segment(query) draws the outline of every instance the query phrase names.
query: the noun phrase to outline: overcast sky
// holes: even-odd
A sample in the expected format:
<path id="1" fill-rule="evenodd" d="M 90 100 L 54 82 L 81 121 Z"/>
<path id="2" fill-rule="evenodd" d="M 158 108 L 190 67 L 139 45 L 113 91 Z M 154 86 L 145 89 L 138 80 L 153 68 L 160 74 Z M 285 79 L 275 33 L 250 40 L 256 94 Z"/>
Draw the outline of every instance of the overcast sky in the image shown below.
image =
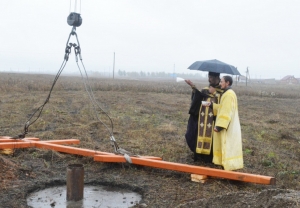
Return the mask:
<path id="1" fill-rule="evenodd" d="M 81 47 L 83 61 L 87 70 L 92 71 L 107 72 L 113 70 L 113 55 L 115 51 L 116 61 L 115 70 L 155 72 L 192 72 L 187 69 L 194 61 L 216 59 L 228 63 L 237 67 L 242 75 L 248 66 L 251 78 L 281 78 L 286 75 L 300 76 L 300 0 L 205 0 L 82 0 L 80 10 L 80 0 L 77 0 L 77 8 L 83 19 L 82 25 L 76 29 Z M 0 70 L 39 71 L 56 73 L 63 60 L 66 43 L 72 27 L 67 24 L 67 17 L 74 7 L 75 0 L 71 0 L 72 6 L 70 11 L 70 0 L 0 0 L 1 33 L 0 44 Z M 77 71 L 73 50 L 64 72 Z M 73 35 L 71 42 L 76 41 Z"/>

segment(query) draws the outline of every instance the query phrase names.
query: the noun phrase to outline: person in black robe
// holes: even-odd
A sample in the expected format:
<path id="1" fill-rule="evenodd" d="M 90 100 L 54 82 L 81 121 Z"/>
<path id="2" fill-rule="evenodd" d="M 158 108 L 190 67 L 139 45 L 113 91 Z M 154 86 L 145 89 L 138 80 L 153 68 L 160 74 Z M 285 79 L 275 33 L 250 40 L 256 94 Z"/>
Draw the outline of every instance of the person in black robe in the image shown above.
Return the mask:
<path id="1" fill-rule="evenodd" d="M 213 137 L 212 139 L 215 117 L 211 116 L 210 109 L 206 110 L 204 106 L 202 106 L 202 101 L 207 101 L 212 102 L 219 103 L 220 97 L 223 91 L 219 86 L 220 78 L 220 73 L 209 72 L 208 76 L 209 86 L 202 89 L 198 90 L 193 83 L 189 80 L 185 80 L 186 83 L 191 86 L 192 90 L 191 101 L 191 105 L 189 111 L 190 116 L 188 121 L 187 130 L 185 136 L 187 144 L 190 149 L 194 154 L 194 161 L 199 159 L 203 161 L 208 163 L 212 163 L 213 155 L 213 151 L 212 147 Z"/>

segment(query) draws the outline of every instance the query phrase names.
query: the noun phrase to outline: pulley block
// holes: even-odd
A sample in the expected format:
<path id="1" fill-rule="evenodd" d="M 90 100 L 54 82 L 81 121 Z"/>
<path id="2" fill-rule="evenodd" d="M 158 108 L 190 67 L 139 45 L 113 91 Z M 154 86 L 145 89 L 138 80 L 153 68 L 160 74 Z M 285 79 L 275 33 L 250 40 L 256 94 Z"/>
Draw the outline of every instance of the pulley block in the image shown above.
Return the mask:
<path id="1" fill-rule="evenodd" d="M 71 12 L 73 13 L 70 13 L 67 19 L 67 23 L 71 26 L 79 27 L 82 23 L 82 19 L 79 13 Z"/>

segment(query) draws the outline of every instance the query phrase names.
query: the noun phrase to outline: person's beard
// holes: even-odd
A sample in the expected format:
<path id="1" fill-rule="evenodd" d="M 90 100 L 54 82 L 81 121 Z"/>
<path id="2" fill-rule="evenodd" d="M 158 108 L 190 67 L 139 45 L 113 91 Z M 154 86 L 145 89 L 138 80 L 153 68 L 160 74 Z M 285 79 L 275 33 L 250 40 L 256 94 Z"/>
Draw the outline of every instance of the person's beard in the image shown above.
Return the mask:
<path id="1" fill-rule="evenodd" d="M 209 86 L 216 88 L 220 88 L 220 87 L 219 83 L 214 83 L 216 84 L 210 83 L 208 87 L 211 87 Z"/>

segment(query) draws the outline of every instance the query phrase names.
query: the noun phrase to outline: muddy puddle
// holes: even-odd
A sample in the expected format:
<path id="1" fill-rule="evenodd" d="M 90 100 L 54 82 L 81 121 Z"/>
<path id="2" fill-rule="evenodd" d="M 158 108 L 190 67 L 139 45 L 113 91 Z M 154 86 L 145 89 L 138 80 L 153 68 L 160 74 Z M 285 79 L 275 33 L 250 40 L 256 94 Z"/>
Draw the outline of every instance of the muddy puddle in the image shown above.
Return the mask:
<path id="1" fill-rule="evenodd" d="M 106 207 L 115 208 L 124 208 L 131 207 L 138 204 L 142 200 L 141 196 L 137 193 L 117 188 L 113 188 L 104 186 L 98 186 L 86 185 L 84 188 L 84 195 L 83 200 L 75 202 L 66 200 L 66 186 L 60 186 L 49 188 L 35 192 L 31 193 L 27 198 L 27 205 L 33 208 L 43 208 L 47 207 L 51 208 L 102 208 Z"/>

